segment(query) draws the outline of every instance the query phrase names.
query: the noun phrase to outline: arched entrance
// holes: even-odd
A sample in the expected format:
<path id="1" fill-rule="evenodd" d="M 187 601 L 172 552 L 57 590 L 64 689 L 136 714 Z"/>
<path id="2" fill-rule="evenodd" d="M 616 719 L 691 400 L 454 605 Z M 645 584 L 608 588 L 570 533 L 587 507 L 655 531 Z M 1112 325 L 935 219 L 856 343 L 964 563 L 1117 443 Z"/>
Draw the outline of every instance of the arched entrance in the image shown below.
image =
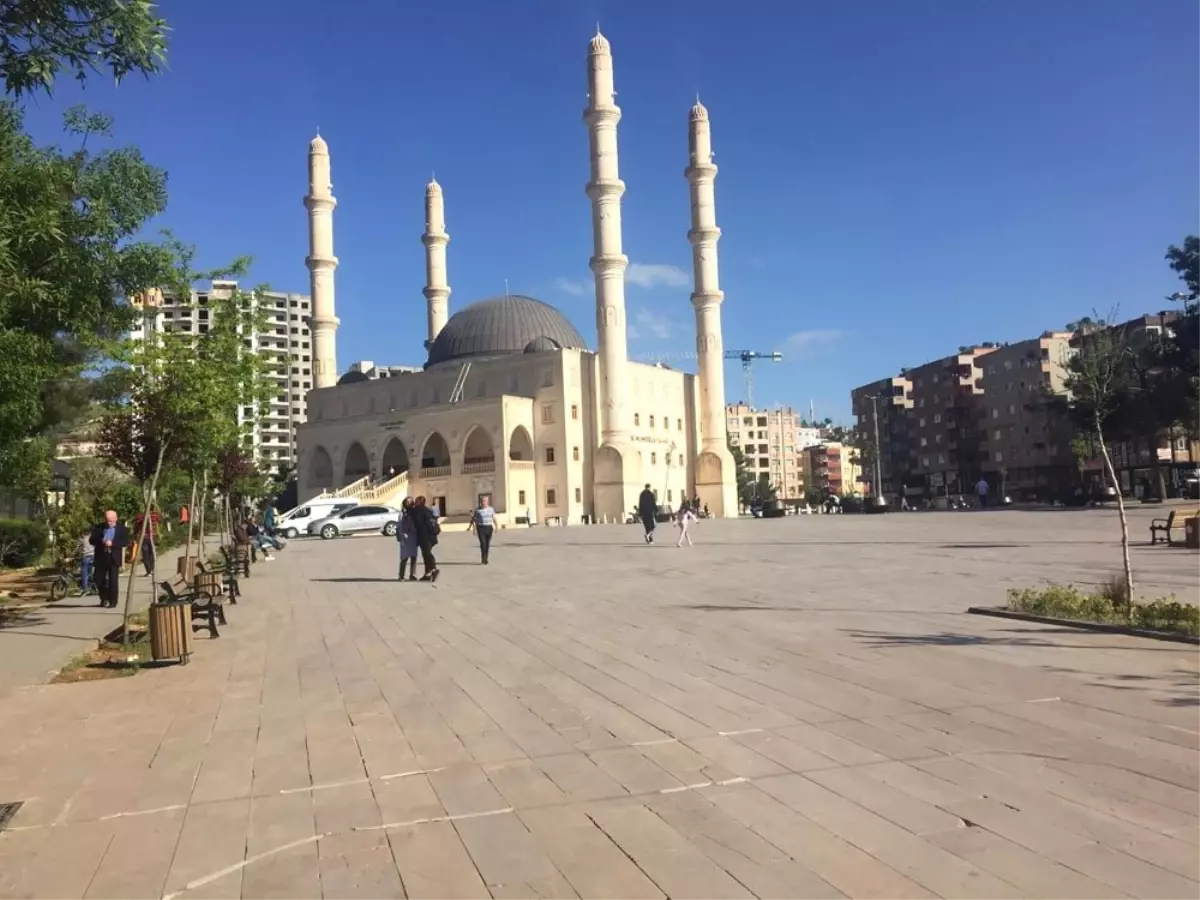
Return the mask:
<path id="1" fill-rule="evenodd" d="M 318 445 L 312 452 L 309 481 L 312 488 L 324 489 L 333 487 L 334 481 L 333 467 L 330 455 L 323 447 Z"/>
<path id="2" fill-rule="evenodd" d="M 491 439 L 487 431 L 481 426 L 475 426 L 469 433 L 464 444 L 464 464 L 469 466 L 490 464 L 494 466 L 495 454 Z"/>
<path id="3" fill-rule="evenodd" d="M 369 460 L 366 451 L 359 442 L 354 442 L 350 446 L 346 454 L 344 466 L 344 474 L 343 485 L 350 484 L 370 474 Z"/>
<path id="4" fill-rule="evenodd" d="M 402 441 L 398 438 L 393 437 L 387 445 L 384 451 L 381 464 L 381 478 L 388 479 L 393 477 L 409 470 L 409 461 L 407 451 Z"/>
<path id="5" fill-rule="evenodd" d="M 440 433 L 435 431 L 427 437 L 421 452 L 421 469 L 446 468 L 451 465 L 449 448 L 447 442 Z"/>
<path id="6" fill-rule="evenodd" d="M 509 440 L 509 460 L 533 461 L 533 446 L 531 438 L 527 430 L 522 426 L 517 426 L 513 431 Z"/>

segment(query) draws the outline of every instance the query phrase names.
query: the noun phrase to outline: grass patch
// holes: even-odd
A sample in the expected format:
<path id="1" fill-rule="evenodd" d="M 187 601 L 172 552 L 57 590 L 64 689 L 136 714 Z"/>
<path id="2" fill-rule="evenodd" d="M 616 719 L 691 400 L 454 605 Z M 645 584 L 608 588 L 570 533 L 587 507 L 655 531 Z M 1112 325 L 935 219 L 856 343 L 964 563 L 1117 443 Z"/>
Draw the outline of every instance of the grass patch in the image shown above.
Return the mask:
<path id="1" fill-rule="evenodd" d="M 50 683 L 73 683 L 129 677 L 135 675 L 153 659 L 148 633 L 143 630 L 134 631 L 131 627 L 131 634 L 135 639 L 128 650 L 122 649 L 120 641 L 105 641 L 95 650 L 80 655 L 67 662 Z"/>
<path id="2" fill-rule="evenodd" d="M 1009 610 L 1042 616 L 1108 624 L 1126 625 L 1148 630 L 1196 636 L 1200 635 L 1200 606 L 1179 601 L 1173 596 L 1129 604 L 1125 602 L 1124 582 L 1115 577 L 1102 585 L 1097 593 L 1088 593 L 1072 585 L 1050 585 L 1043 588 L 1009 589 L 1007 606 Z"/>

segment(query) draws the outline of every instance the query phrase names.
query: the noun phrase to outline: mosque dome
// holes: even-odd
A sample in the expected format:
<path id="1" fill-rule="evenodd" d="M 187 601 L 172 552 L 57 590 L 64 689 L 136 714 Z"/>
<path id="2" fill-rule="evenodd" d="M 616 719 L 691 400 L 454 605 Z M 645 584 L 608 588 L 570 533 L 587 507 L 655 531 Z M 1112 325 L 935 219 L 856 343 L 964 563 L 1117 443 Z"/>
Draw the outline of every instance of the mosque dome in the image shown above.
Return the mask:
<path id="1" fill-rule="evenodd" d="M 360 371 L 348 371 L 339 378 L 338 385 L 342 385 L 370 381 L 369 376 Z"/>
<path id="2" fill-rule="evenodd" d="M 528 352 L 531 346 L 537 346 L 535 352 L 563 348 L 587 349 L 586 341 L 560 311 L 536 299 L 520 295 L 506 295 L 477 302 L 455 313 L 446 323 L 431 346 L 426 368 L 447 362 Z"/>

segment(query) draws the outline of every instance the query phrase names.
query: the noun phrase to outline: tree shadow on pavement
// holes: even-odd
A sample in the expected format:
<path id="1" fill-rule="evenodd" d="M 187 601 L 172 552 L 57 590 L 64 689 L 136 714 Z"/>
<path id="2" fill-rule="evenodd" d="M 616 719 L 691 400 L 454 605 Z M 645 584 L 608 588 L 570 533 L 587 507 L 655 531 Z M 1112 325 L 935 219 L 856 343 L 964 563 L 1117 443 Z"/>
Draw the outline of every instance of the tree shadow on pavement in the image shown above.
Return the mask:
<path id="1" fill-rule="evenodd" d="M 41 612 L 41 606 L 33 607 L 0 605 L 0 630 L 5 630 L 34 627 L 45 624 L 48 620 Z"/>
<path id="2" fill-rule="evenodd" d="M 1178 646 L 1136 646 L 1113 644 L 1092 645 L 1048 640 L 1043 637 L 1031 637 L 1019 636 L 1024 633 L 1049 636 L 1067 636 L 1061 629 L 1019 628 L 983 635 L 946 632 L 922 634 L 897 633 L 859 630 L 842 630 L 848 635 L 868 643 L 872 649 L 909 646 L 1008 646 L 1062 648 L 1066 649 L 1127 650 L 1169 652 L 1179 653 Z"/>

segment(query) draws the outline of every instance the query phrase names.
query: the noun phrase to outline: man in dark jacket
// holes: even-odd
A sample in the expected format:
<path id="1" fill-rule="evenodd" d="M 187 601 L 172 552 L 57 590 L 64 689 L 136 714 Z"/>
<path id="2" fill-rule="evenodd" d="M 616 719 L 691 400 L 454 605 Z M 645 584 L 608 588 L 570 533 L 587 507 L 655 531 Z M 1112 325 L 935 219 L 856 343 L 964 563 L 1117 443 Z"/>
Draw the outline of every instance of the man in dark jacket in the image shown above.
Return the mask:
<path id="1" fill-rule="evenodd" d="M 440 526 L 434 513 L 428 506 L 425 496 L 418 496 L 411 512 L 414 516 L 413 523 L 418 545 L 422 556 L 424 570 L 421 581 L 435 582 L 440 574 L 432 549 L 437 544 Z"/>
<path id="2" fill-rule="evenodd" d="M 95 548 L 94 569 L 94 581 L 98 591 L 102 607 L 116 608 L 119 589 L 119 571 L 122 563 L 124 550 L 129 544 L 129 535 L 126 527 L 118 522 L 116 512 L 110 509 L 105 512 L 105 522 L 93 527 L 89 538 L 90 545 Z"/>
<path id="3" fill-rule="evenodd" d="M 639 497 L 638 504 L 638 513 L 645 530 L 644 538 L 647 544 L 653 544 L 653 533 L 655 529 L 657 509 L 657 499 L 649 484 L 646 484 Z"/>

